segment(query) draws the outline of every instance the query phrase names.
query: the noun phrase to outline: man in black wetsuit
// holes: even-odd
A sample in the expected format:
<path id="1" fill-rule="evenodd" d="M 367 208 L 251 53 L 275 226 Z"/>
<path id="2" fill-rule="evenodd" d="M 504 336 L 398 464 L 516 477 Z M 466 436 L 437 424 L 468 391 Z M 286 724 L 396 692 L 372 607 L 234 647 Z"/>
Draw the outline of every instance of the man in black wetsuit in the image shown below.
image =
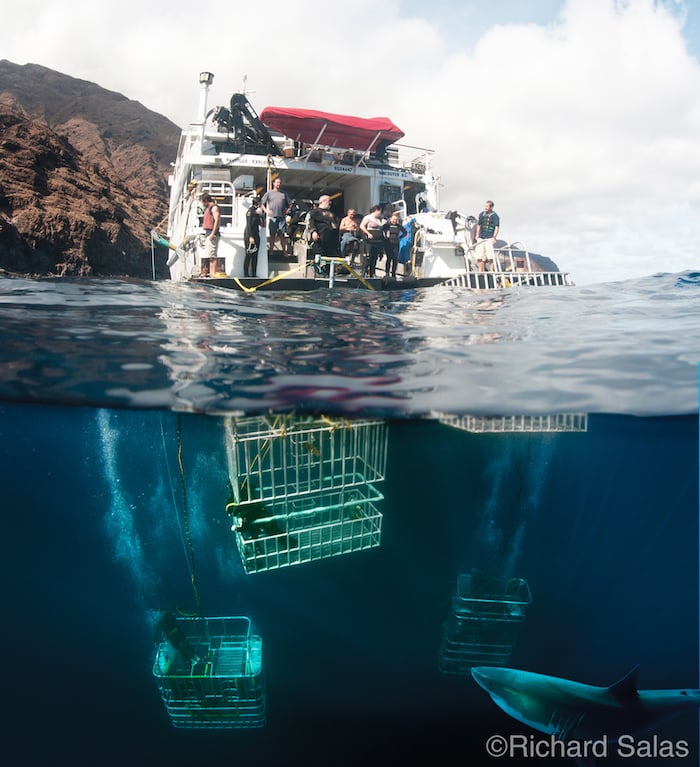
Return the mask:
<path id="1" fill-rule="evenodd" d="M 246 214 L 246 226 L 244 234 L 244 243 L 246 246 L 246 253 L 244 263 L 244 273 L 245 277 L 257 277 L 257 261 L 260 244 L 260 230 L 264 225 L 263 216 L 260 199 L 256 197 L 252 200 L 251 205 Z"/>
<path id="2" fill-rule="evenodd" d="M 401 239 L 408 236 L 408 232 L 401 222 L 397 212 L 393 212 L 390 217 L 389 221 L 384 224 L 382 228 L 385 239 L 385 247 L 387 260 L 385 273 L 387 277 L 391 276 L 395 280 L 397 270 L 399 246 Z"/>
<path id="3" fill-rule="evenodd" d="M 319 198 L 318 207 L 309 212 L 309 227 L 312 248 L 315 255 L 334 256 L 338 255 L 338 223 L 336 217 L 330 208 L 331 202 L 329 195 L 323 195 Z"/>

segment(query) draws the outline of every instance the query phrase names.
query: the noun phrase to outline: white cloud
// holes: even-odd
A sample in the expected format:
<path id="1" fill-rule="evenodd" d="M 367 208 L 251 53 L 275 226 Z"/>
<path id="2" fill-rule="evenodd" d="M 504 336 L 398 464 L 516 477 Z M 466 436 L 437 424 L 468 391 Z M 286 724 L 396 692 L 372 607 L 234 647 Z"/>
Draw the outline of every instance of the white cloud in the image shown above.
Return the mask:
<path id="1" fill-rule="evenodd" d="M 552 258 L 580 284 L 696 267 L 695 243 L 700 240 L 700 157 L 695 149 L 700 126 L 700 65 L 689 52 L 682 23 L 695 24 L 692 5 L 650 0 L 542 0 L 524 5 L 503 0 L 487 15 L 476 2 L 466 2 L 459 13 L 446 13 L 451 3 L 438 0 L 425 6 L 404 0 L 388 0 L 380 8 L 366 0 L 356 0 L 351 14 L 310 0 L 195 8 L 181 0 L 95 4 L 74 0 L 50 3 L 29 0 L 17 8 L 18 19 L 0 30 L 1 55 L 17 63 L 38 63 L 122 93 L 182 125 L 194 118 L 198 96 L 197 75 L 203 69 L 216 73 L 210 104 L 225 104 L 246 76 L 257 111 L 269 104 L 315 108 L 366 116 L 387 115 L 406 132 L 406 142 L 436 149 L 435 165 L 443 180 L 442 205 L 476 214 L 487 197 L 494 199 L 502 220 L 502 234 Z"/>

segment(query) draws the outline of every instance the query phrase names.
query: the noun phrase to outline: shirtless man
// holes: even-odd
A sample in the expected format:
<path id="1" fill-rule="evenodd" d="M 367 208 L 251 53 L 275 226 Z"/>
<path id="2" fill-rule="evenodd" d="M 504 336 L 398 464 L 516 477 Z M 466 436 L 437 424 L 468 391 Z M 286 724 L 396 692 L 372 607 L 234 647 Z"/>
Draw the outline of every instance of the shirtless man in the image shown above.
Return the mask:
<path id="1" fill-rule="evenodd" d="M 340 249 L 341 256 L 345 257 L 350 253 L 350 265 L 354 264 L 356 254 L 359 248 L 360 236 L 360 228 L 359 223 L 356 219 L 356 210 L 349 208 L 346 215 L 339 224 L 339 229 L 341 234 Z"/>

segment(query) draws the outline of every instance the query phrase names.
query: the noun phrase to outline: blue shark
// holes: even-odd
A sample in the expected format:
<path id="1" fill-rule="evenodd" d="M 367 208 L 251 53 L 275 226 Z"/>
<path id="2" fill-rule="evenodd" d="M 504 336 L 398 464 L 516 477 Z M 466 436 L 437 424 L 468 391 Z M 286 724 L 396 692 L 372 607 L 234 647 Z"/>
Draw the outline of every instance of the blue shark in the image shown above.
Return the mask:
<path id="1" fill-rule="evenodd" d="M 518 721 L 538 731 L 555 737 L 560 740 L 597 740 L 605 738 L 614 744 L 621 735 L 633 735 L 653 729 L 659 722 L 684 710 L 700 706 L 700 689 L 637 690 L 637 666 L 619 681 L 608 687 L 599 687 L 551 676 L 504 667 L 473 667 L 472 676 L 502 710 Z"/>

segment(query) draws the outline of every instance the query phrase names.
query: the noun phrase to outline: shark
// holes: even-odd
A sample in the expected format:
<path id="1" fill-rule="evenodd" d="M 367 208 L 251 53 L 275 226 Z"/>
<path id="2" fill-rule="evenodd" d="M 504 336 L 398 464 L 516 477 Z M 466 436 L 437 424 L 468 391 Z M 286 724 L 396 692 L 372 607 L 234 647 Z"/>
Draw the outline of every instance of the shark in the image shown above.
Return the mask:
<path id="1" fill-rule="evenodd" d="M 472 667 L 471 673 L 474 679 L 501 709 L 518 721 L 534 729 L 563 741 L 572 740 L 591 741 L 605 738 L 613 744 L 623 735 L 633 736 L 653 729 L 659 722 L 683 711 L 700 706 L 700 689 L 639 690 L 637 685 L 638 665 L 617 682 L 607 687 L 594 686 L 558 677 L 505 667 L 481 667 Z"/>

